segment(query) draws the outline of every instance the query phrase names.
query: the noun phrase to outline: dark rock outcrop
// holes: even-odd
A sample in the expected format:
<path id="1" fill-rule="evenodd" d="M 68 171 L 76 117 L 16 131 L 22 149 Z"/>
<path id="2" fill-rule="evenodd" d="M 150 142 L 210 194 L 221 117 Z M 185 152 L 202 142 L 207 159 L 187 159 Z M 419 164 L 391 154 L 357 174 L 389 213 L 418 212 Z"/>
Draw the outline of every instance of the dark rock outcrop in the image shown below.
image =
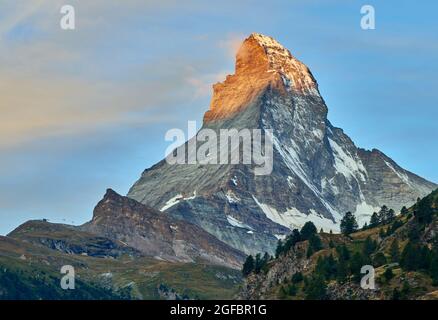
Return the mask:
<path id="1" fill-rule="evenodd" d="M 239 251 L 222 242 L 199 227 L 185 221 L 176 219 L 161 212 L 146 206 L 132 199 L 120 195 L 109 188 L 104 197 L 95 207 L 92 220 L 79 228 L 84 231 L 114 239 L 141 252 L 145 255 L 152 256 L 156 258 L 171 261 L 191 262 L 201 260 L 234 268 L 240 268 L 244 255 Z"/>

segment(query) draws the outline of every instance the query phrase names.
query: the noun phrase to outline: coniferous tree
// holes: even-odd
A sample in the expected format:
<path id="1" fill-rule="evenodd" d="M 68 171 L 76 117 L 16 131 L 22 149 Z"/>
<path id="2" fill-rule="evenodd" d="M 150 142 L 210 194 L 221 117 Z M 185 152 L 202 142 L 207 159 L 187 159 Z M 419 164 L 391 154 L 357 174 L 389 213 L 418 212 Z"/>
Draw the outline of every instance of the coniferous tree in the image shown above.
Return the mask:
<path id="1" fill-rule="evenodd" d="M 344 244 L 341 245 L 337 247 L 336 248 L 337 253 L 340 260 L 347 261 L 350 259 L 350 253 L 346 245 Z"/>
<path id="2" fill-rule="evenodd" d="M 314 276 L 308 280 L 304 290 L 306 297 L 307 300 L 324 300 L 326 297 L 326 284 L 322 276 Z"/>
<path id="3" fill-rule="evenodd" d="M 359 282 L 362 277 L 362 276 L 361 272 L 360 272 L 363 265 L 367 264 L 367 262 L 362 255 L 358 252 L 357 252 L 353 254 L 353 255 L 350 262 L 350 271 L 353 276 L 353 280 L 357 282 Z"/>
<path id="4" fill-rule="evenodd" d="M 387 268 L 384 273 L 383 275 L 387 283 L 388 282 L 394 277 L 394 274 L 391 268 Z"/>
<path id="5" fill-rule="evenodd" d="M 408 282 L 409 281 L 404 281 L 403 286 L 401 292 L 401 296 L 400 294 L 401 299 L 405 300 L 409 298 L 409 295 L 411 291 L 411 288 Z"/>
<path id="6" fill-rule="evenodd" d="M 356 218 L 351 212 L 347 212 L 342 219 L 340 224 L 341 232 L 346 235 L 349 235 L 354 232 L 357 231 L 358 227 L 357 220 L 356 222 Z"/>
<path id="7" fill-rule="evenodd" d="M 377 247 L 377 243 L 376 242 L 372 240 L 370 236 L 368 236 L 365 241 L 363 245 L 363 254 L 368 257 L 375 251 Z"/>
<path id="8" fill-rule="evenodd" d="M 254 266 L 254 271 L 256 274 L 260 273 L 262 266 L 262 258 L 260 253 L 256 254 L 256 256 Z"/>
<path id="9" fill-rule="evenodd" d="M 252 255 L 249 255 L 246 259 L 243 265 L 242 272 L 243 276 L 246 277 L 254 270 L 255 262 L 254 264 L 254 259 Z"/>
<path id="10" fill-rule="evenodd" d="M 287 237 L 285 243 L 284 242 L 283 252 L 287 252 L 292 248 L 296 245 L 295 244 L 303 240 L 300 233 L 298 229 L 294 229 L 291 234 Z"/>
<path id="11" fill-rule="evenodd" d="M 303 281 L 304 278 L 302 273 L 300 272 L 296 272 L 292 277 L 291 281 L 292 281 L 293 284 L 297 284 Z"/>
<path id="12" fill-rule="evenodd" d="M 375 227 L 379 225 L 380 224 L 380 220 L 378 214 L 379 213 L 374 212 L 371 217 L 370 222 L 370 227 Z"/>
<path id="13" fill-rule="evenodd" d="M 314 224 L 310 221 L 309 221 L 305 223 L 300 232 L 302 241 L 303 240 L 307 240 L 310 239 L 311 236 L 317 233 L 317 230 Z"/>
<path id="14" fill-rule="evenodd" d="M 392 300 L 399 300 L 401 299 L 401 295 L 400 291 L 396 288 L 394 288 L 393 291 L 392 296 Z"/>
<path id="15" fill-rule="evenodd" d="M 429 269 L 429 272 L 432 279 L 433 283 L 434 286 L 438 286 L 438 252 L 434 252 L 432 257 Z"/>
<path id="16" fill-rule="evenodd" d="M 400 259 L 399 244 L 397 239 L 394 239 L 392 243 L 391 244 L 390 250 L 391 262 L 398 262 Z"/>
<path id="17" fill-rule="evenodd" d="M 400 212 L 401 215 L 405 216 L 409 213 L 408 209 L 404 206 L 403 206 Z"/>
<path id="18" fill-rule="evenodd" d="M 379 224 L 380 223 L 385 223 L 386 217 L 389 210 L 387 206 L 385 205 L 383 205 L 378 213 Z"/>
<path id="19" fill-rule="evenodd" d="M 393 209 L 389 209 L 386 215 L 385 222 L 388 223 L 392 222 L 395 218 L 395 211 Z"/>
<path id="20" fill-rule="evenodd" d="M 386 264 L 387 262 L 387 260 L 385 256 L 382 252 L 377 252 L 374 257 L 373 260 L 373 264 L 375 267 L 379 267 Z"/>
<path id="21" fill-rule="evenodd" d="M 432 220 L 433 212 L 432 201 L 431 197 L 426 197 L 421 200 L 416 204 L 415 217 L 417 221 L 421 224 L 429 224 Z"/>
<path id="22" fill-rule="evenodd" d="M 284 247 L 283 242 L 280 238 L 277 243 L 277 245 L 275 255 L 278 258 L 284 251 Z"/>
<path id="23" fill-rule="evenodd" d="M 415 246 L 410 242 L 408 242 L 403 250 L 401 254 L 400 260 L 400 264 L 403 269 L 407 271 L 415 271 L 418 267 L 418 255 L 416 246 Z"/>
<path id="24" fill-rule="evenodd" d="M 347 280 L 348 274 L 348 266 L 346 261 L 344 260 L 339 260 L 337 266 L 337 270 L 336 279 L 338 282 L 343 283 Z"/>

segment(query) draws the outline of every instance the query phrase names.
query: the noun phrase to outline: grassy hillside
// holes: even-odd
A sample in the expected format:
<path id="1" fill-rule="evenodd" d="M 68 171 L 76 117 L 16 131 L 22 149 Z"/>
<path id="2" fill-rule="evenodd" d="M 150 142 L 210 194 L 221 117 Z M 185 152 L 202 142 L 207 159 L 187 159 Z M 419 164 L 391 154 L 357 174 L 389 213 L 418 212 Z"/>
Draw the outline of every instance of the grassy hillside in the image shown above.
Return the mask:
<path id="1" fill-rule="evenodd" d="M 6 237 L 0 237 L 0 299 L 122 299 L 126 298 L 135 299 L 189 299 L 216 299 L 231 298 L 235 293 L 241 281 L 240 271 L 211 265 L 202 262 L 196 263 L 172 263 L 151 258 L 141 257 L 125 254 L 117 258 L 109 257 L 94 257 L 83 254 L 73 254 L 55 250 L 23 240 Z M 76 276 L 76 290 L 66 290 L 60 289 L 60 280 L 62 276 L 59 269 L 64 265 L 74 265 Z"/>

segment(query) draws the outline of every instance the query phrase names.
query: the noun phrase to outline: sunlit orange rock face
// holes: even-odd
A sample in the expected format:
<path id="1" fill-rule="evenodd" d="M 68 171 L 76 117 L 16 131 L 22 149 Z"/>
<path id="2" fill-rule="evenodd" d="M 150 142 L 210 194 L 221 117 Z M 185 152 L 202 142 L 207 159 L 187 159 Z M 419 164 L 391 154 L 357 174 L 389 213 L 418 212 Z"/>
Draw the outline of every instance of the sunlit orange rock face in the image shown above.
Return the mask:
<path id="1" fill-rule="evenodd" d="M 245 40 L 238 51 L 236 58 L 235 74 L 227 76 L 226 81 L 213 85 L 213 95 L 210 106 L 210 110 L 204 115 L 204 122 L 208 122 L 227 118 L 242 110 L 254 101 L 268 88 L 276 90 L 283 94 L 290 92 L 306 95 L 319 95 L 317 84 L 310 71 L 305 65 L 293 57 L 289 51 L 272 38 L 259 34 L 253 33 Z"/>

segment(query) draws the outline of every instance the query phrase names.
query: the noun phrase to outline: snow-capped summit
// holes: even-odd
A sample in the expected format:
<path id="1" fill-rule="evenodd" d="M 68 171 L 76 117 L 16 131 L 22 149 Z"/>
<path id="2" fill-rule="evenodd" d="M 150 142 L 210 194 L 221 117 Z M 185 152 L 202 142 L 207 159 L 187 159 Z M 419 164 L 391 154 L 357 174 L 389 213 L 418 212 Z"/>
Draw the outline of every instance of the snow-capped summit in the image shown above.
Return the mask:
<path id="1" fill-rule="evenodd" d="M 307 221 L 312 221 L 319 229 L 338 231 L 340 219 L 345 212 L 350 211 L 356 214 L 360 224 L 368 221 L 372 213 L 384 204 L 398 211 L 403 205 L 408 206 L 435 189 L 436 185 L 403 169 L 383 153 L 377 150 L 369 151 L 357 148 L 351 139 L 340 129 L 333 126 L 327 118 L 328 109 L 318 90 L 317 83 L 308 68 L 291 55 L 289 51 L 272 38 L 258 34 L 252 34 L 243 43 L 237 54 L 235 75 L 227 76 L 224 82 L 215 84 L 210 110 L 205 113 L 203 127 L 217 131 L 221 129 L 273 129 L 273 170 L 270 175 L 258 176 L 254 174 L 254 167 L 250 165 L 170 165 L 163 160 L 144 172 L 128 193 L 128 197 L 157 208 L 164 208 L 165 213 L 194 223 L 231 246 L 247 253 L 272 252 L 278 240 L 294 228 L 299 228 Z"/>

